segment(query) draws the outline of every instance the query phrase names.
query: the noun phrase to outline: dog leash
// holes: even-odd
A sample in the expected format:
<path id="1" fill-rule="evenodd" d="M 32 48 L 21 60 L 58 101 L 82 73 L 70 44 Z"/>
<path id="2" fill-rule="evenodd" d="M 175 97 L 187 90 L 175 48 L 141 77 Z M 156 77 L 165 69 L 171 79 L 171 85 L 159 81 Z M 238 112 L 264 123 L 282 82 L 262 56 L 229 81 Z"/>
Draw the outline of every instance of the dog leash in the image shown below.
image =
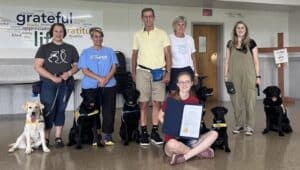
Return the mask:
<path id="1" fill-rule="evenodd" d="M 46 115 L 45 113 L 45 117 L 48 117 L 51 113 L 53 109 L 57 99 L 59 91 L 60 91 L 61 86 L 59 85 L 57 88 L 55 96 L 52 102 L 52 104 L 49 111 L 48 111 Z M 63 95 L 64 95 L 63 100 L 64 103 L 66 100 L 66 90 Z M 67 87 L 66 82 L 64 79 L 63 81 Z"/>

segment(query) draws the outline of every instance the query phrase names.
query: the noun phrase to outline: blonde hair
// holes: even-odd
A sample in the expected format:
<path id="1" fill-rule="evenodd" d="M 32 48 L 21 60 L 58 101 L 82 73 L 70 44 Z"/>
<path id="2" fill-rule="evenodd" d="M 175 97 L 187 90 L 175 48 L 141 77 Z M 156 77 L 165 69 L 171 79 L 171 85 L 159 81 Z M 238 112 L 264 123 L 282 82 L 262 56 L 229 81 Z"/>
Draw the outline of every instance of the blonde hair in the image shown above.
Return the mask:
<path id="1" fill-rule="evenodd" d="M 179 16 L 175 17 L 175 18 L 172 23 L 173 29 L 174 33 L 175 32 L 175 28 L 177 23 L 182 22 L 184 22 L 184 25 L 187 26 L 187 21 L 186 17 L 182 16 Z"/>

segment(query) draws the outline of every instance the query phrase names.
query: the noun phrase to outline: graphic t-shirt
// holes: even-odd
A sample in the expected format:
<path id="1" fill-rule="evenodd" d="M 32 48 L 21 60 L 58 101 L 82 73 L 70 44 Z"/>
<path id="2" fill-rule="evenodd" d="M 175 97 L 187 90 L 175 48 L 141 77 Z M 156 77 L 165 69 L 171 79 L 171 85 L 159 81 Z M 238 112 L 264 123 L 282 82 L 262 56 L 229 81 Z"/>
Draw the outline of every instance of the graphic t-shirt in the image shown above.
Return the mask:
<path id="1" fill-rule="evenodd" d="M 173 34 L 171 34 L 169 35 L 171 44 L 172 60 L 172 68 L 182 68 L 190 66 L 192 69 L 193 67 L 193 62 L 191 56 L 191 54 L 195 52 L 196 51 L 195 48 L 194 41 L 192 37 L 188 35 L 186 35 L 183 37 L 177 37 Z"/>
<path id="2" fill-rule="evenodd" d="M 38 50 L 35 56 L 35 58 L 40 58 L 44 59 L 44 63 L 43 67 L 49 72 L 53 74 L 60 75 L 64 72 L 65 72 L 71 69 L 73 63 L 77 63 L 79 59 L 79 55 L 75 47 L 69 44 L 65 43 L 58 45 L 52 42 L 41 46 Z M 48 80 L 48 79 L 41 76 L 41 80 Z"/>

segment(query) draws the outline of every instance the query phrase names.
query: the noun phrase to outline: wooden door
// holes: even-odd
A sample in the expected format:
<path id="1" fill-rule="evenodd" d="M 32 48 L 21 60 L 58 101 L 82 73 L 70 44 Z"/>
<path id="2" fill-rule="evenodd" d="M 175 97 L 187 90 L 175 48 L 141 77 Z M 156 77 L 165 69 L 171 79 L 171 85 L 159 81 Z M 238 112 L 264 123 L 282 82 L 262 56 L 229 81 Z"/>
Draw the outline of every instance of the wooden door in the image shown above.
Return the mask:
<path id="1" fill-rule="evenodd" d="M 216 25 L 193 25 L 193 36 L 195 43 L 196 51 L 197 71 L 200 76 L 209 76 L 203 81 L 203 85 L 214 89 L 213 96 L 208 98 L 209 101 L 214 101 L 218 100 L 219 91 L 218 86 L 218 52 L 218 46 L 219 32 L 220 26 Z"/>

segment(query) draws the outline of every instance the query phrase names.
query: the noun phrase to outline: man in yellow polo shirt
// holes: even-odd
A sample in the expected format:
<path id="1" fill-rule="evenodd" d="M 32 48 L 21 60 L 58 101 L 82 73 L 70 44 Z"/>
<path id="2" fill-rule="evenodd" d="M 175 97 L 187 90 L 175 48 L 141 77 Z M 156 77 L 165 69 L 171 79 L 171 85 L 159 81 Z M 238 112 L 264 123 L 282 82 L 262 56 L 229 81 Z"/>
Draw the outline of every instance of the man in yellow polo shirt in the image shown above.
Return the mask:
<path id="1" fill-rule="evenodd" d="M 158 114 L 161 107 L 161 103 L 165 98 L 165 88 L 170 79 L 171 59 L 170 48 L 170 44 L 168 36 L 165 31 L 159 29 L 154 26 L 154 22 L 155 16 L 153 8 L 144 8 L 141 13 L 141 18 L 144 24 L 144 28 L 134 34 L 133 42 L 132 63 L 132 75 L 137 87 L 141 94 L 139 99 L 141 111 L 140 126 L 141 124 L 141 132 L 140 145 L 150 145 L 149 136 L 147 130 L 147 114 L 148 104 L 151 98 L 152 100 L 152 123 L 153 125 L 150 137 L 152 142 L 156 144 L 163 144 L 163 141 L 158 132 Z"/>

